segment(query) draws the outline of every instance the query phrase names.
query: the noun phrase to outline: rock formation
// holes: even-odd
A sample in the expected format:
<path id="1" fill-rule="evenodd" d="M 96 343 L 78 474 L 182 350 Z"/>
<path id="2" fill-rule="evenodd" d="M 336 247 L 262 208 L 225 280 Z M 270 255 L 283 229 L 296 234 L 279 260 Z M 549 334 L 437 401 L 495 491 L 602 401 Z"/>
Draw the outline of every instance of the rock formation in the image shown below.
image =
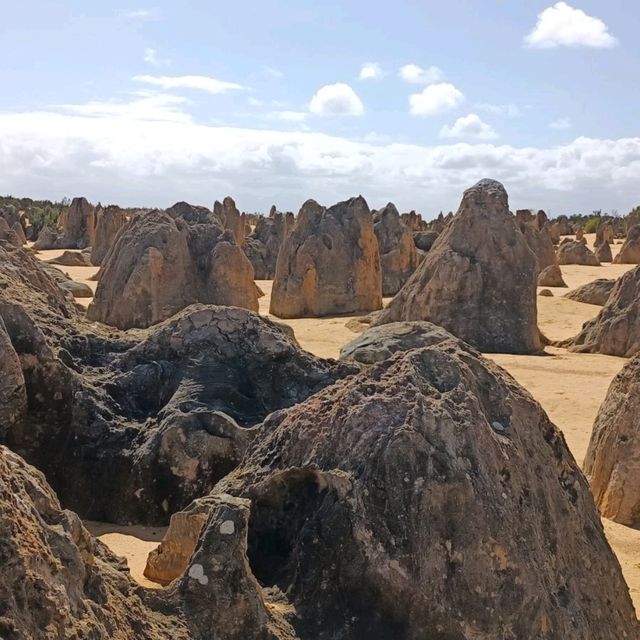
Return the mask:
<path id="1" fill-rule="evenodd" d="M 453 339 L 393 356 L 324 390 L 299 405 L 269 416 L 252 444 L 241 467 L 221 481 L 212 495 L 210 512 L 184 574 L 175 577 L 188 616 L 214 628 L 234 619 L 237 637 L 257 637 L 254 630 L 268 624 L 269 612 L 284 612 L 290 628 L 275 637 L 405 640 L 421 638 L 600 638 L 607 640 L 638 637 L 637 621 L 620 568 L 606 540 L 588 485 L 559 432 L 532 397 L 495 365 Z"/>
<path id="2" fill-rule="evenodd" d="M 594 245 L 597 246 L 604 243 L 608 244 L 612 244 L 614 240 L 615 233 L 612 221 L 607 219 L 606 219 L 599 222 L 596 229 L 596 236 Z"/>
<path id="3" fill-rule="evenodd" d="M 241 247 L 244 245 L 245 237 L 245 215 L 239 212 L 234 201 L 231 197 L 225 197 L 221 204 L 218 200 L 214 204 L 213 211 L 225 228 L 231 231 L 237 245 Z"/>
<path id="4" fill-rule="evenodd" d="M 611 249 L 610 244 L 606 241 L 602 241 L 594 246 L 596 259 L 600 262 L 612 262 L 613 258 Z"/>
<path id="5" fill-rule="evenodd" d="M 91 263 L 96 266 L 100 266 L 105 258 L 108 252 L 115 242 L 117 236 L 120 231 L 127 223 L 127 217 L 125 212 L 117 206 L 111 205 L 99 212 L 98 217 L 95 234 L 95 239 L 92 246 L 91 259 Z"/>
<path id="6" fill-rule="evenodd" d="M 340 359 L 346 361 L 352 361 L 367 365 L 376 363 L 387 359 L 397 352 L 433 345 L 452 340 L 452 335 L 441 327 L 425 321 L 415 321 L 411 322 L 396 322 L 370 328 L 340 349 Z"/>
<path id="7" fill-rule="evenodd" d="M 96 224 L 96 215 L 95 208 L 83 197 L 75 197 L 68 209 L 63 210 L 58 221 L 59 231 L 44 227 L 40 232 L 34 246 L 37 250 L 56 249 L 81 249 L 92 246 L 95 240 Z"/>
<path id="8" fill-rule="evenodd" d="M 597 279 L 593 281 L 578 287 L 567 293 L 564 297 L 571 299 L 575 301 L 590 304 L 601 306 L 605 305 L 616 282 L 614 279 Z"/>
<path id="9" fill-rule="evenodd" d="M 564 281 L 560 267 L 556 264 L 553 264 L 542 270 L 537 279 L 537 285 L 545 287 L 568 287 Z"/>
<path id="10" fill-rule="evenodd" d="M 566 346 L 572 351 L 594 353 L 600 353 L 625 357 L 630 357 L 640 350 L 640 267 L 636 267 L 626 273 L 616 281 L 605 304 L 597 316 L 583 325 L 581 332 L 574 338 L 561 342 L 560 346 Z"/>
<path id="11" fill-rule="evenodd" d="M 519 222 L 518 226 L 523 234 L 530 248 L 536 256 L 538 263 L 538 268 L 541 272 L 548 267 L 557 263 L 557 260 L 554 245 L 548 227 L 545 226 L 540 229 L 537 228 L 538 219 L 534 217 L 532 222 Z"/>
<path id="12" fill-rule="evenodd" d="M 582 227 L 578 227 L 578 229 L 576 231 L 575 237 L 576 241 L 582 241 L 584 238 L 584 231 Z"/>
<path id="13" fill-rule="evenodd" d="M 638 431 L 638 423 L 640 415 L 640 355 L 636 355 L 625 366 L 612 381 L 605 399 L 600 408 L 594 424 L 584 466 L 594 496 L 602 516 L 631 527 L 640 526 L 640 470 L 638 460 L 640 460 L 640 435 Z"/>
<path id="14" fill-rule="evenodd" d="M 614 264 L 640 264 L 640 224 L 638 224 L 633 226 L 628 230 L 626 238 L 619 252 L 614 259 Z"/>
<path id="15" fill-rule="evenodd" d="M 337 204 L 327 209 L 312 200 L 305 202 L 298 215 L 294 229 L 285 240 L 279 253 L 269 312 L 282 318 L 308 317 L 369 312 L 382 308 L 382 286 L 379 250 L 370 210 L 362 196 Z"/>
<path id="16" fill-rule="evenodd" d="M 258 298 L 251 265 L 229 231 L 225 232 L 219 222 L 207 209 L 192 207 L 185 203 L 179 203 L 167 211 L 157 210 L 134 217 L 119 234 L 101 269 L 101 274 L 95 297 L 87 312 L 87 317 L 119 328 L 146 327 L 164 320 L 189 305 L 197 302 L 238 306 L 258 311 Z"/>
<path id="17" fill-rule="evenodd" d="M 256 279 L 261 280 L 274 279 L 278 254 L 285 238 L 294 226 L 294 220 L 293 215 L 273 211 L 268 218 L 261 216 L 257 221 L 254 231 L 245 239 L 244 250 L 254 269 Z"/>
<path id="18" fill-rule="evenodd" d="M 0 637 L 7 640 L 36 639 L 40 640 L 85 639 L 160 640 L 164 638 L 183 640 L 194 637 L 188 631 L 179 607 L 168 597 L 148 598 L 130 578 L 120 559 L 113 555 L 104 545 L 92 538 L 75 513 L 62 509 L 55 495 L 44 479 L 43 475 L 5 447 L 0 446 L 0 557 L 3 561 L 0 576 Z"/>
<path id="19" fill-rule="evenodd" d="M 24 243 L 21 238 L 9 225 L 4 218 L 0 217 L 0 242 L 5 242 L 14 247 L 21 247 Z"/>
<path id="20" fill-rule="evenodd" d="M 558 265 L 568 265 L 572 264 L 594 266 L 600 266 L 600 262 L 593 252 L 585 245 L 580 242 L 573 240 L 567 240 L 560 243 L 557 252 Z"/>
<path id="21" fill-rule="evenodd" d="M 501 184 L 492 180 L 482 180 L 464 193 L 459 210 L 438 239 L 420 266 L 374 323 L 379 325 L 404 320 L 426 320 L 441 326 L 482 351 L 513 353 L 536 353 L 542 349 L 537 323 L 536 296 L 537 260 L 509 211 L 507 193 Z"/>
<path id="22" fill-rule="evenodd" d="M 87 253 L 76 251 L 65 250 L 60 256 L 46 261 L 50 264 L 75 267 L 90 267 L 91 265 L 90 257 Z"/>
<path id="23" fill-rule="evenodd" d="M 0 335 L 2 358 L 4 400 L 0 440 L 43 471 L 65 505 L 87 518 L 122 523 L 166 524 L 171 514 L 212 489 L 214 483 L 238 464 L 257 425 L 269 412 L 288 407 L 356 369 L 353 365 L 320 360 L 300 349 L 285 329 L 241 308 L 194 306 L 151 330 L 123 334 L 83 321 L 66 295 L 28 252 L 18 249 L 9 252 L 0 246 L 0 315 L 4 328 Z M 19 361 L 24 384 L 15 366 Z"/>
<path id="24" fill-rule="evenodd" d="M 378 242 L 382 274 L 382 296 L 394 296 L 418 266 L 418 258 L 414 241 L 410 231 L 403 224 L 395 205 L 389 203 L 381 210 L 374 212 L 373 217 L 374 229 Z"/>
<path id="25" fill-rule="evenodd" d="M 413 237 L 414 243 L 417 249 L 425 253 L 429 251 L 435 242 L 438 237 L 439 233 L 432 231 L 421 231 L 413 233 Z"/>

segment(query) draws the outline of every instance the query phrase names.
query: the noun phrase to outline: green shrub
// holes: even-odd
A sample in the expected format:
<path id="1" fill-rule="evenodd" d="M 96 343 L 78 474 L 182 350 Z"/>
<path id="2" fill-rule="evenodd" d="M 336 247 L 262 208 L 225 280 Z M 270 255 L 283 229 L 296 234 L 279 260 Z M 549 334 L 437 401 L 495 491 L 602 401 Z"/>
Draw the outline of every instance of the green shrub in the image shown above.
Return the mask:
<path id="1" fill-rule="evenodd" d="M 583 228 L 585 233 L 595 233 L 599 223 L 600 223 L 601 219 L 600 217 L 592 217 L 585 223 Z"/>

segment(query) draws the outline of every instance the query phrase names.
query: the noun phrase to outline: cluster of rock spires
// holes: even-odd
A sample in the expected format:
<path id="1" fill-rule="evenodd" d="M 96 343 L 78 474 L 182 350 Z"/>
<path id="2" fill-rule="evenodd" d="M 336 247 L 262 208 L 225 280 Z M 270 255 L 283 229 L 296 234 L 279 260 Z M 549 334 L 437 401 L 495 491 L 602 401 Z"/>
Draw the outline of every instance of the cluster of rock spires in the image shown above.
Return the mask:
<path id="1" fill-rule="evenodd" d="M 115 211 L 103 226 L 113 240 L 97 254 L 102 265 L 95 302 L 85 319 L 46 268 L 25 250 L 0 242 L 0 446 L 0 481 L 0 638 L 90 638 L 228 640 L 392 640 L 480 638 L 613 639 L 638 637 L 638 624 L 618 563 L 607 543 L 589 487 L 560 434 L 537 402 L 509 376 L 475 350 L 535 353 L 543 348 L 536 317 L 536 285 L 544 260 L 548 223 L 511 216 L 503 186 L 485 179 L 465 192 L 457 214 L 449 216 L 420 266 L 416 239 L 392 205 L 372 214 L 362 197 L 325 208 L 312 201 L 305 203 L 292 229 L 277 211 L 247 235 L 246 221 L 229 198 L 211 210 L 182 203 L 119 223 Z M 253 240 L 278 249 L 274 294 L 278 315 L 370 312 L 381 308 L 386 268 L 387 286 L 400 292 L 368 331 L 343 348 L 340 361 L 320 359 L 300 349 L 289 328 L 259 316 L 250 249 Z M 119 523 L 171 524 L 164 542 L 149 559 L 146 574 L 169 585 L 163 591 L 149 591 L 133 583 L 121 561 L 85 530 L 76 513 L 81 517 Z M 598 472 L 594 461 L 592 474 L 603 478 L 600 504 L 615 504 L 617 473 Z M 622 278 L 614 287 L 605 306 L 628 299 Z M 635 369 L 628 373 L 621 397 L 635 394 Z M 617 513 L 638 514 L 630 500 Z M 415 234 L 432 232 L 416 222 Z"/>
<path id="2" fill-rule="evenodd" d="M 244 234 L 244 223 L 232 200 L 226 197 L 223 206 L 217 202 L 213 212 L 203 207 L 197 207 L 181 202 L 166 210 L 157 210 L 135 217 L 120 231 L 102 266 L 95 297 L 87 312 L 87 317 L 119 328 L 146 327 L 164 320 L 191 304 L 198 303 L 229 305 L 258 311 L 258 290 L 254 282 L 254 270 L 237 240 L 238 234 Z"/>

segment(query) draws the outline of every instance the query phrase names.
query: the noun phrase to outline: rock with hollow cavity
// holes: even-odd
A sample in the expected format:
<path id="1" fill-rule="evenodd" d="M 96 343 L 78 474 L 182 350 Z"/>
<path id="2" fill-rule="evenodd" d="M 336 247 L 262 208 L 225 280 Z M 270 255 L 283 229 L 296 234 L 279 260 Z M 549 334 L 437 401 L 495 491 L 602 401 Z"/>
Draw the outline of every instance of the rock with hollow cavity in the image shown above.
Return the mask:
<path id="1" fill-rule="evenodd" d="M 220 483 L 213 494 L 218 500 L 182 580 L 191 591 L 213 589 L 211 575 L 223 576 L 222 593 L 233 612 L 264 599 L 268 610 L 290 611 L 290 623 L 299 638 L 408 640 L 418 638 L 634 638 L 638 632 L 634 610 L 616 558 L 608 545 L 588 485 L 559 432 L 535 400 L 501 369 L 454 339 L 433 346 L 400 353 L 316 394 L 303 403 L 268 417 L 240 467 Z M 212 605 L 206 610 L 196 609 L 211 622 L 230 613 Z M 210 594 L 211 602 L 220 603 L 220 595 Z M 246 548 L 247 565 L 238 558 Z"/>

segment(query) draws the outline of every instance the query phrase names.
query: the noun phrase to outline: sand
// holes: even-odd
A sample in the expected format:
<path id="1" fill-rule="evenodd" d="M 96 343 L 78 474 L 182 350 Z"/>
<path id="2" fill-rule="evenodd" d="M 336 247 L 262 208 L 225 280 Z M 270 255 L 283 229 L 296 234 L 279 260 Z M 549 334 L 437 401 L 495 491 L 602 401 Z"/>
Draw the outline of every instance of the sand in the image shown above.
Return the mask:
<path id="1" fill-rule="evenodd" d="M 579 464 L 583 462 L 595 416 L 612 379 L 627 361 L 621 358 L 599 355 L 570 353 L 564 349 L 547 347 L 548 356 L 517 356 L 505 354 L 486 354 L 489 358 L 503 367 L 539 401 L 554 423 L 563 431 L 568 445 Z M 635 265 L 604 264 L 599 267 L 567 265 L 561 267 L 568 288 L 551 288 L 554 297 L 537 297 L 539 327 L 548 338 L 557 341 L 577 334 L 583 323 L 597 315 L 601 307 L 577 302 L 561 297 L 573 288 L 599 278 L 617 278 Z M 294 319 L 283 321 L 292 327 L 302 347 L 320 357 L 337 358 L 341 347 L 358 334 L 356 317 L 339 317 Z M 162 528 L 121 527 L 91 523 L 91 530 L 116 553 L 127 558 L 133 577 L 143 585 L 158 587 L 142 576 L 147 554 L 156 546 L 162 535 Z M 637 610 L 640 611 L 640 532 L 604 519 L 606 535 L 619 560 Z M 63 267 L 70 277 L 88 284 L 95 290 L 96 283 L 88 280 L 98 269 L 94 267 Z M 260 299 L 260 314 L 268 315 L 272 281 L 257 281 L 265 296 Z M 61 251 L 41 251 L 38 257 L 46 259 L 59 255 Z M 594 234 L 586 235 L 589 246 L 593 248 Z M 621 244 L 614 244 L 612 248 L 613 256 L 619 251 Z M 87 305 L 90 299 L 78 301 Z"/>

